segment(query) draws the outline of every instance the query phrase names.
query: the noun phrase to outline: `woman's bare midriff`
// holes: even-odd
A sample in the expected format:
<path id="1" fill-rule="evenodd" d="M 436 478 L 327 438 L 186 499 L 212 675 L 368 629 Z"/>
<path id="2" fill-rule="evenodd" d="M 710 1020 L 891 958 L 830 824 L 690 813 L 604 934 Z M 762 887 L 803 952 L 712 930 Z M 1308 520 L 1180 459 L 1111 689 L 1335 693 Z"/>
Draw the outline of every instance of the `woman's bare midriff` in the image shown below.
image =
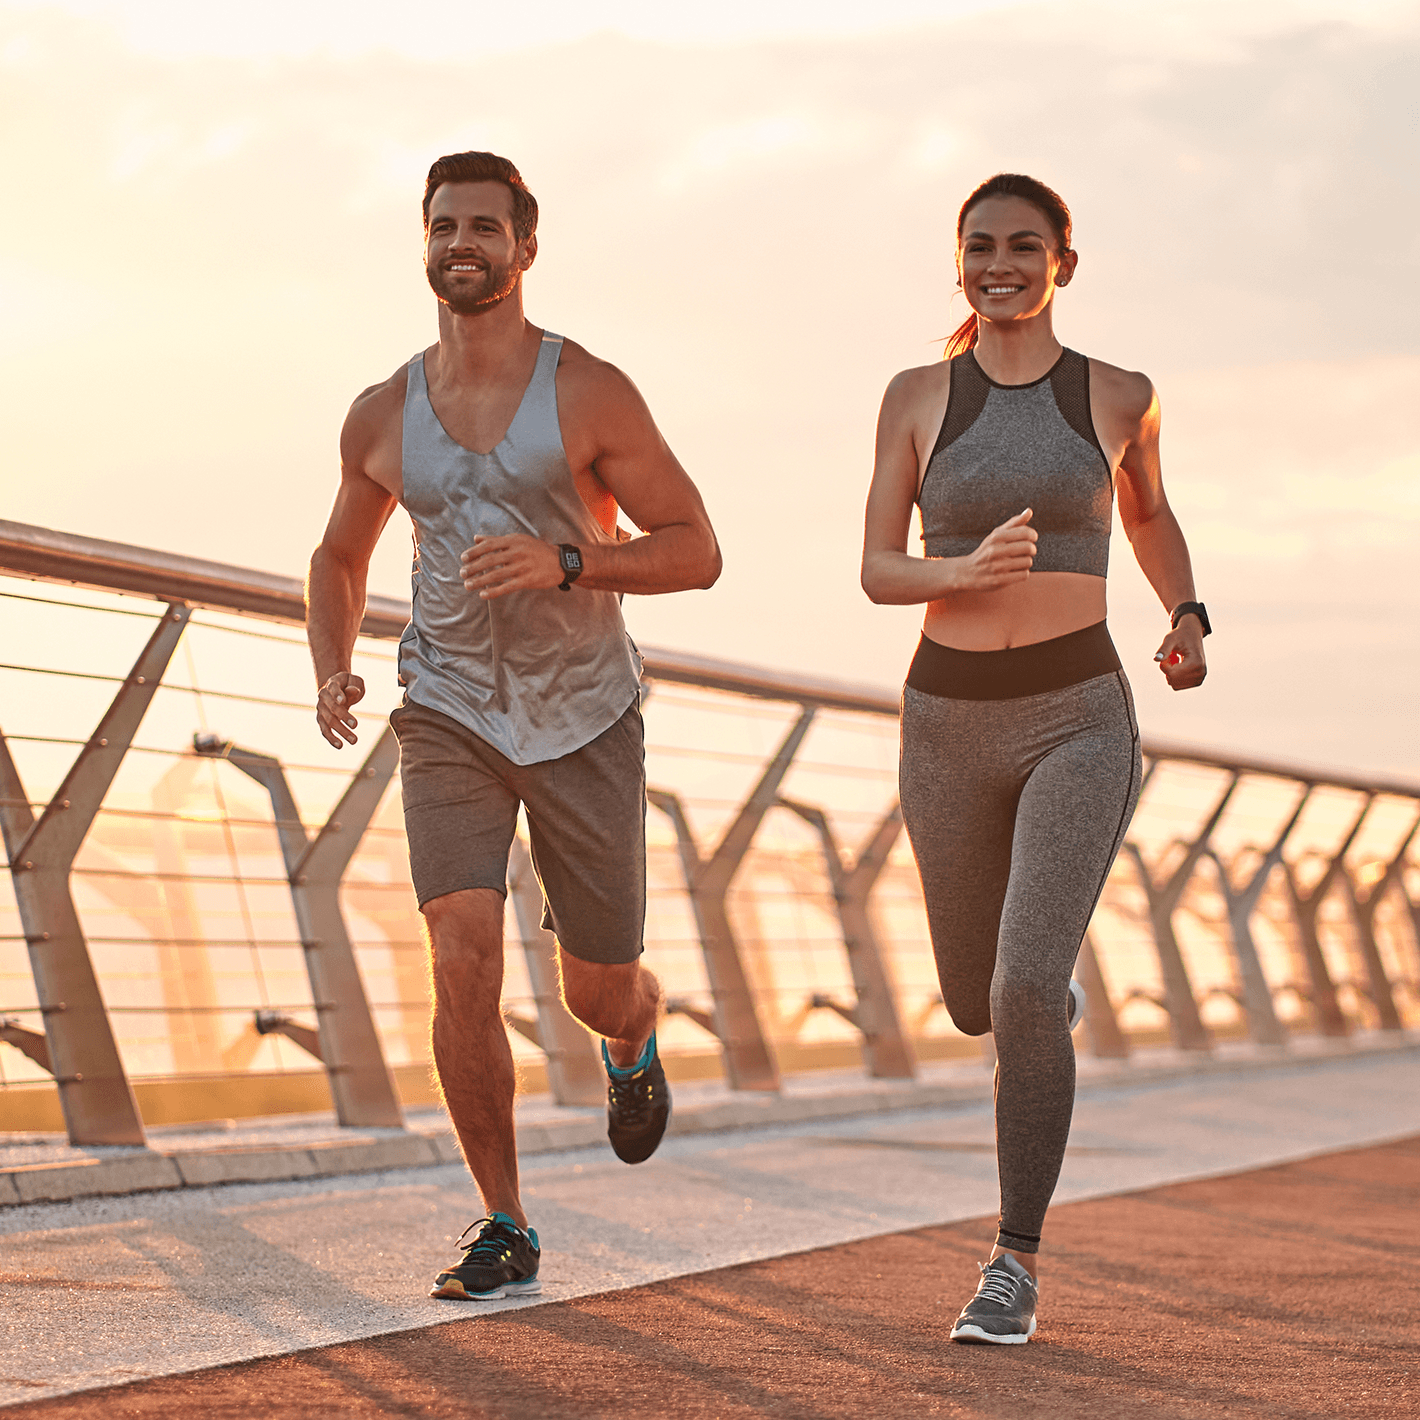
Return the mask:
<path id="1" fill-rule="evenodd" d="M 1061 572 L 1032 573 L 1024 581 L 990 592 L 960 592 L 927 605 L 923 628 L 925 637 L 946 647 L 974 651 L 990 651 L 1037 643 L 1074 632 L 1106 619 L 1106 585 L 1104 577 L 1086 574 Z"/>

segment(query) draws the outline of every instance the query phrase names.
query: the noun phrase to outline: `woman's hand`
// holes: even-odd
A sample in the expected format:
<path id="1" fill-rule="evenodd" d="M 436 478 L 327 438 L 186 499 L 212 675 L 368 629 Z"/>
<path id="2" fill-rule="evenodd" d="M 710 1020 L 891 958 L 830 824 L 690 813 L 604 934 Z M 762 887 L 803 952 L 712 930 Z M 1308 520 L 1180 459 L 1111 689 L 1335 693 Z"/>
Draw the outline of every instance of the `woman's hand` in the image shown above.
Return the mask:
<path id="1" fill-rule="evenodd" d="M 992 591 L 1023 580 L 1028 576 L 1036 553 L 1038 533 L 1028 525 L 1034 511 L 1028 508 L 994 529 L 970 555 L 960 559 L 959 580 L 953 590 L 966 591 Z"/>
<path id="2" fill-rule="evenodd" d="M 1202 645 L 1203 635 L 1201 624 L 1196 616 L 1187 613 L 1180 620 L 1179 626 L 1165 637 L 1154 657 L 1172 690 L 1176 691 L 1194 688 L 1202 683 L 1207 673 L 1206 659 Z"/>

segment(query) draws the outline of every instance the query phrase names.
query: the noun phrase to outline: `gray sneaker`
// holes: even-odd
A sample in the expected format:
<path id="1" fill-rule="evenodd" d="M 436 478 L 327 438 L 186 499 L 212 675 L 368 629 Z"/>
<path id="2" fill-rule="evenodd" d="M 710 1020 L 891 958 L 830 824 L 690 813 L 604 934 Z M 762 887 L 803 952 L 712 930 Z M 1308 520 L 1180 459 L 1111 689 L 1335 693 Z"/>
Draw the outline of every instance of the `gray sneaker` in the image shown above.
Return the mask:
<path id="1" fill-rule="evenodd" d="M 1084 1018 L 1086 1007 L 1086 999 L 1084 990 L 1078 981 L 1072 978 L 1068 986 L 1068 1003 L 1067 1026 L 1072 1033 Z"/>
<path id="2" fill-rule="evenodd" d="M 1007 1253 L 980 1267 L 981 1277 L 976 1294 L 961 1312 L 950 1334 L 950 1339 L 967 1343 L 1025 1344 L 1036 1331 L 1035 1311 L 1038 1301 L 1038 1286 L 1017 1260 Z"/>

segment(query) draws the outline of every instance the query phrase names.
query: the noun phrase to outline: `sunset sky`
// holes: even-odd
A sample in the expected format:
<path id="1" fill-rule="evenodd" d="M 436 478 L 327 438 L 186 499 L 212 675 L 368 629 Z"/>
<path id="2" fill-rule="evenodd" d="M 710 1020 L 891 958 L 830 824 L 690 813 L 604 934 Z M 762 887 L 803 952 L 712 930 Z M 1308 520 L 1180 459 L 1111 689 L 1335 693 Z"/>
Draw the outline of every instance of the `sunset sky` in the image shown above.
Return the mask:
<path id="1" fill-rule="evenodd" d="M 337 434 L 349 401 L 434 338 L 434 304 L 421 272 L 422 175 L 439 153 L 476 146 L 512 156 L 541 202 L 540 254 L 527 282 L 528 315 L 626 369 L 705 496 L 725 550 L 725 575 L 712 592 L 626 601 L 632 634 L 651 644 L 892 686 L 906 670 L 921 611 L 870 606 L 857 586 L 861 522 L 878 400 L 895 370 L 933 360 L 965 309 L 952 301 L 952 223 L 963 195 L 994 170 L 1025 170 L 1056 186 L 1075 210 L 1079 274 L 1056 308 L 1064 343 L 1153 377 L 1163 399 L 1165 474 L 1215 626 L 1206 688 L 1172 697 L 1150 661 L 1167 623 L 1116 531 L 1110 617 L 1147 733 L 1329 765 L 1420 774 L 1420 338 L 1419 5 L 1348 0 L 1098 4 L 879 0 L 869 3 L 544 3 L 535 7 L 254 1 L 221 9 L 163 0 L 0 0 L 0 330 L 2 517 L 300 576 L 335 489 Z M 408 525 L 397 517 L 379 550 L 371 590 L 407 596 Z"/>

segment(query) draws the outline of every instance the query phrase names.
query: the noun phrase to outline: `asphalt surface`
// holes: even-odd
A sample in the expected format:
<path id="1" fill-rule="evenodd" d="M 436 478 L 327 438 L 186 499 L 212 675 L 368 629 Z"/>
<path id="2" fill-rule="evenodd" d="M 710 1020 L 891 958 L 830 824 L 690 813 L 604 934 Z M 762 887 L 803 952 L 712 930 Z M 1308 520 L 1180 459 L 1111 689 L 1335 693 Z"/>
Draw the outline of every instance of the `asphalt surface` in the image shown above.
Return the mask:
<path id="1" fill-rule="evenodd" d="M 545 1238 L 544 1293 L 535 1303 L 432 1303 L 421 1294 L 476 1205 L 459 1170 L 433 1169 L 282 1185 L 252 1185 L 5 1209 L 3 1397 L 17 1414 L 284 1414 L 703 1415 L 1414 1415 L 1420 1151 L 1413 1140 L 1276 1168 L 1277 1162 L 1420 1132 L 1420 1051 L 1086 1094 L 1049 1226 L 1041 1333 L 1008 1372 L 1001 1351 L 948 1346 L 943 1339 L 988 1246 L 995 1187 L 989 1110 L 980 1106 L 668 1141 L 650 1164 L 629 1170 L 599 1149 L 536 1157 L 525 1171 L 530 1214 Z"/>

